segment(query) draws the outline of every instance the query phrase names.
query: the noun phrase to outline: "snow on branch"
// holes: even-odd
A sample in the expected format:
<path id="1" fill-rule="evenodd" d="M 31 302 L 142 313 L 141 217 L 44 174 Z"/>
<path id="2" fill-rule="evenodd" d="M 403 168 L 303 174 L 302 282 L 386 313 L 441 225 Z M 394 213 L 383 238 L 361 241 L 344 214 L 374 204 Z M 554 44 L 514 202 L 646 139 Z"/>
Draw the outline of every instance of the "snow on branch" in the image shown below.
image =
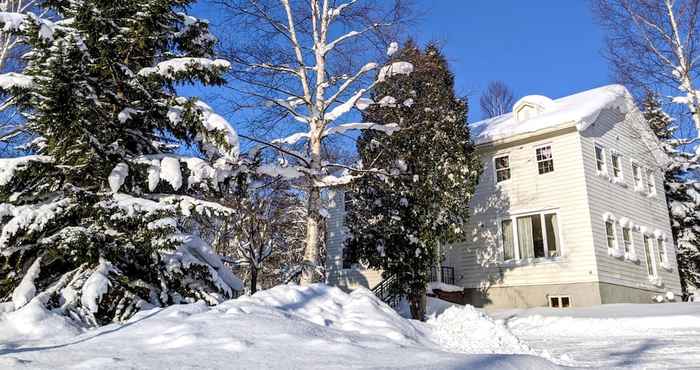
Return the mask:
<path id="1" fill-rule="evenodd" d="M 156 66 L 143 68 L 137 74 L 141 76 L 147 77 L 155 74 L 167 79 L 176 79 L 178 74 L 189 73 L 196 71 L 214 72 L 230 69 L 230 64 L 227 60 L 219 59 L 214 60 L 207 58 L 185 57 L 181 57 L 179 58 L 175 58 L 158 63 Z"/>
<path id="2" fill-rule="evenodd" d="M 15 88 L 28 89 L 34 86 L 32 77 L 22 74 L 13 72 L 9 72 L 11 73 L 0 74 L 0 89 L 5 90 L 9 90 Z"/>
<path id="3" fill-rule="evenodd" d="M 326 129 L 323 136 L 326 136 L 338 133 L 343 133 L 350 130 L 362 130 L 369 129 L 383 132 L 388 135 L 392 135 L 392 134 L 400 129 L 399 125 L 395 123 L 387 124 L 380 124 L 365 122 L 367 123 L 351 123 L 343 124 Z"/>
<path id="4" fill-rule="evenodd" d="M 7 185 L 12 179 L 16 171 L 26 166 L 30 162 L 34 162 L 49 163 L 53 162 L 53 158 L 49 156 L 31 155 L 32 156 L 27 156 L 12 158 L 6 158 L 0 159 L 0 186 Z"/>
<path id="5" fill-rule="evenodd" d="M 278 177 L 279 176 L 288 179 L 295 179 L 304 176 L 306 172 L 304 167 L 296 166 L 288 166 L 284 167 L 273 164 L 261 164 L 257 169 L 257 173 L 263 175 L 274 177 Z"/>
<path id="6" fill-rule="evenodd" d="M 391 64 L 387 66 L 381 68 L 376 81 L 382 82 L 386 80 L 386 78 L 391 77 L 397 75 L 408 75 L 414 71 L 414 67 L 411 63 L 403 61 L 398 61 Z"/>

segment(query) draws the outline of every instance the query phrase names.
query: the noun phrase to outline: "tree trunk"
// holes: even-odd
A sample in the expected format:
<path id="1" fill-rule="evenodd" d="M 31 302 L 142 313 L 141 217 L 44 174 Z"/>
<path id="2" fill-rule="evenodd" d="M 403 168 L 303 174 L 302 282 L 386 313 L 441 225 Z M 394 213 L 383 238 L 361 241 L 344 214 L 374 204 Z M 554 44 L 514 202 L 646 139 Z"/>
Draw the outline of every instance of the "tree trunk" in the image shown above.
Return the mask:
<path id="1" fill-rule="evenodd" d="M 426 291 L 425 287 L 421 288 L 412 288 L 410 292 L 408 297 L 409 301 L 410 309 L 412 319 L 417 320 L 424 321 L 426 312 Z"/>
<path id="2" fill-rule="evenodd" d="M 312 171 L 310 188 L 308 193 L 308 197 L 306 231 L 306 242 L 301 280 L 301 285 L 308 285 L 318 282 L 319 278 L 317 271 L 319 260 L 320 251 L 321 225 L 324 221 L 321 216 L 321 199 L 320 188 L 314 185 L 314 176 L 320 172 L 321 166 L 321 150 L 320 135 L 313 135 L 311 139 L 311 171 Z"/>
<path id="3" fill-rule="evenodd" d="M 250 272 L 251 276 L 250 285 L 250 293 L 252 296 L 252 294 L 256 293 L 257 289 L 258 269 L 258 268 L 251 265 L 251 269 Z"/>

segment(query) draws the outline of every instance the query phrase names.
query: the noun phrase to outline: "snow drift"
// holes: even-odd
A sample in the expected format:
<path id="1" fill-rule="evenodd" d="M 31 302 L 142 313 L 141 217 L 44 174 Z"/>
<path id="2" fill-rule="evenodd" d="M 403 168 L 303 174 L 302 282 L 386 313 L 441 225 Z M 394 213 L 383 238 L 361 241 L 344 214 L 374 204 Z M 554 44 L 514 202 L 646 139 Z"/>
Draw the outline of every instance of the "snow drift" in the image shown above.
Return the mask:
<path id="1" fill-rule="evenodd" d="M 211 307 L 202 302 L 142 311 L 125 324 L 114 324 L 87 331 L 77 327 L 65 326 L 68 321 L 30 303 L 18 311 L 0 315 L 0 368 L 19 368 L 23 366 L 34 368 L 227 368 L 409 368 L 413 369 L 460 368 L 533 369 L 558 368 L 553 363 L 536 356 L 507 354 L 522 352 L 516 341 L 480 312 L 471 308 L 449 308 L 444 316 L 424 323 L 404 319 L 366 290 L 362 289 L 347 294 L 338 289 L 319 284 L 307 287 L 281 286 L 246 297 Z M 495 330 L 502 343 L 483 341 L 489 330 Z M 479 335 L 471 337 L 468 327 L 479 327 Z M 463 330 L 445 330 L 458 323 Z M 444 335 L 454 336 L 454 343 L 447 341 Z M 463 340 L 471 341 L 465 345 L 456 344 Z M 59 338 L 50 333 L 66 333 Z M 443 347 L 439 342 L 450 344 Z"/>

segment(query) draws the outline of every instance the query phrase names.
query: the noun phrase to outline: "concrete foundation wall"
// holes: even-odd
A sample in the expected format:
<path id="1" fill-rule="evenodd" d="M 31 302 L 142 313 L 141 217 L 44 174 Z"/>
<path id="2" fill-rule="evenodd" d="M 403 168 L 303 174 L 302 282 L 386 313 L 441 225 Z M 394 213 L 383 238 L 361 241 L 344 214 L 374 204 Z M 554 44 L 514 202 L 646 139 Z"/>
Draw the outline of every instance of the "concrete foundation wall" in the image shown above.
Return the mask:
<path id="1" fill-rule="evenodd" d="M 656 291 L 629 287 L 615 284 L 596 282 L 588 283 L 558 284 L 500 287 L 491 287 L 486 291 L 470 288 L 465 289 L 465 303 L 488 309 L 543 307 L 548 306 L 548 297 L 566 295 L 571 297 L 571 307 L 583 307 L 601 304 L 624 303 L 650 303 L 654 295 L 663 294 L 663 290 Z"/>

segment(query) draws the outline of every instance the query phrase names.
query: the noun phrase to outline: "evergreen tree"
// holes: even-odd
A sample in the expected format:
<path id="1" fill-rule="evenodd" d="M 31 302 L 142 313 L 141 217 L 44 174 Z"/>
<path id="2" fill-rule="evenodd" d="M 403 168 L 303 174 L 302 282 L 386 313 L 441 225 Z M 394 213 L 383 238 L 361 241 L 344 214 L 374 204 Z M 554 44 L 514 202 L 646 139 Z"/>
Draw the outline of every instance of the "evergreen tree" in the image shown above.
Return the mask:
<path id="1" fill-rule="evenodd" d="M 358 153 L 365 168 L 383 168 L 387 173 L 377 176 L 366 176 L 351 184 L 349 191 L 351 195 L 347 224 L 351 232 L 347 247 L 356 259 L 367 261 L 371 267 L 384 270 L 385 277 L 395 275 L 400 283 L 402 292 L 409 298 L 412 316 L 417 319 L 423 319 L 425 311 L 424 302 L 430 269 L 434 262 L 437 243 L 457 241 L 461 238 L 469 215 L 467 204 L 473 193 L 481 170 L 481 165 L 470 140 L 467 125 L 467 103 L 454 95 L 454 79 L 443 56 L 435 45 L 428 45 L 423 52 L 410 42 L 393 55 L 389 63 L 399 60 L 408 61 L 415 67 L 410 75 L 397 75 L 386 78 L 380 75 L 372 96 L 374 103 L 364 111 L 364 121 L 382 124 L 398 123 L 399 130 L 390 135 L 376 131 L 364 131 L 358 141 Z"/>
<path id="2" fill-rule="evenodd" d="M 697 155 L 688 153 L 678 149 L 684 141 L 674 138 L 674 128 L 672 119 L 663 111 L 657 95 L 650 93 L 645 98 L 643 104 L 644 117 L 656 135 L 661 141 L 665 152 L 670 157 L 671 161 L 665 172 L 665 190 L 672 227 L 674 241 L 677 246 L 677 259 L 683 292 L 687 292 L 689 287 L 700 287 L 700 175 Z"/>
<path id="3" fill-rule="evenodd" d="M 241 284 L 206 243 L 187 230 L 189 216 L 198 213 L 232 211 L 205 200 L 236 187 L 239 138 L 229 124 L 200 100 L 176 96 L 176 85 L 183 83 L 222 84 L 227 61 L 210 59 L 216 39 L 209 33 L 207 23 L 185 14 L 191 0 L 129 0 L 111 1 L 89 0 L 46 0 L 40 4 L 55 21 L 38 18 L 32 14 L 0 13 L 0 23 L 4 30 L 20 36 L 29 49 L 24 72 L 0 75 L 0 86 L 13 100 L 26 122 L 22 131 L 33 136 L 34 155 L 0 160 L 0 302 L 16 310 L 33 303 L 93 326 L 126 319 L 146 304 L 161 306 L 202 299 L 212 304 L 235 295 Z M 194 157 L 180 154 L 202 153 Z"/>

